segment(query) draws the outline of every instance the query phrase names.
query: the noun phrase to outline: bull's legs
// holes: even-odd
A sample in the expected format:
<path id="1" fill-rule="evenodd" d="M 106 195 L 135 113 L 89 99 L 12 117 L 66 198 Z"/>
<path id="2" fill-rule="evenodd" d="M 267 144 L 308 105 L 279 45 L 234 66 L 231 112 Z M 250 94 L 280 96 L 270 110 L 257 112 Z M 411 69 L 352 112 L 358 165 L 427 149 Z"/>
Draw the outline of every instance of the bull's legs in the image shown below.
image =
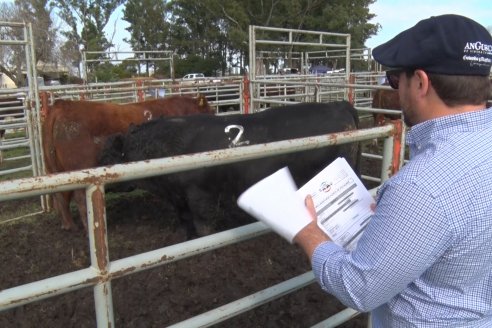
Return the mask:
<path id="1" fill-rule="evenodd" d="M 80 219 L 83 225 L 84 229 L 86 233 L 88 232 L 87 213 L 87 209 L 86 200 L 85 189 L 80 189 L 82 190 L 75 190 L 73 193 L 74 200 L 76 203 L 79 213 Z"/>
<path id="2" fill-rule="evenodd" d="M 70 203 L 71 192 L 63 192 L 54 194 L 53 200 L 54 204 L 54 207 L 58 214 L 61 218 L 62 224 L 62 230 L 77 230 L 77 227 L 74 222 L 71 214 L 69 205 Z"/>
<path id="3" fill-rule="evenodd" d="M 186 194 L 187 204 L 192 217 L 192 222 L 195 230 L 198 236 L 204 236 L 216 232 L 216 228 L 221 225 L 220 219 L 221 215 L 219 215 L 220 209 L 217 199 L 210 194 L 201 189 L 193 185 L 187 187 Z"/>

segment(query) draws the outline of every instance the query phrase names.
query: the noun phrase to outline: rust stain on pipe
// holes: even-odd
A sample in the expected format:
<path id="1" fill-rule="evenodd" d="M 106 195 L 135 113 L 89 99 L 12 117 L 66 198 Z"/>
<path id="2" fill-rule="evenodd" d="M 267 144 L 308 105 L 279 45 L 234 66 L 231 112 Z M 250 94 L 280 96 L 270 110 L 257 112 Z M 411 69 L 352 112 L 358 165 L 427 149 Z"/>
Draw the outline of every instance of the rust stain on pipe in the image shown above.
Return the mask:
<path id="1" fill-rule="evenodd" d="M 106 237 L 105 210 L 105 203 L 104 194 L 101 190 L 99 185 L 96 190 L 92 193 L 92 197 L 94 216 L 95 245 L 97 256 L 97 262 L 98 268 L 103 275 L 107 272 L 108 258 L 108 250 L 107 248 Z"/>

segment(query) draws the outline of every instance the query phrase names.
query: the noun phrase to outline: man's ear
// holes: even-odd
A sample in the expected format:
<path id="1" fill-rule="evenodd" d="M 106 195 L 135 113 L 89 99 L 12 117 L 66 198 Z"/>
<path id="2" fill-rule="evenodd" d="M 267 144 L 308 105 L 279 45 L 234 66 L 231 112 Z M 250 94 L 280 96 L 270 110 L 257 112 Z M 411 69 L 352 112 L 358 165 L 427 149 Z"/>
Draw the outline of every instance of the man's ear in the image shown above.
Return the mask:
<path id="1" fill-rule="evenodd" d="M 416 77 L 418 84 L 419 91 L 421 95 L 426 95 L 429 91 L 430 84 L 431 82 L 429 78 L 429 77 L 425 71 L 418 69 L 414 71 L 414 76 Z"/>

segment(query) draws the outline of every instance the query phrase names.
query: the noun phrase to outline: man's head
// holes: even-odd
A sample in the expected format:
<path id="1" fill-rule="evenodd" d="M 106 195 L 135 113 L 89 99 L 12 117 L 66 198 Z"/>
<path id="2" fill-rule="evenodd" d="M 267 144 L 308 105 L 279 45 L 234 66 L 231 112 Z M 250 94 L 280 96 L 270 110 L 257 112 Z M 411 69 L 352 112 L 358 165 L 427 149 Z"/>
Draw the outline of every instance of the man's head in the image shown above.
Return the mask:
<path id="1" fill-rule="evenodd" d="M 373 49 L 373 57 L 380 63 L 388 67 L 399 68 L 419 68 L 429 73 L 449 75 L 477 75 L 488 76 L 491 70 L 492 62 L 492 37 L 485 27 L 470 19 L 459 15 L 441 15 L 422 20 L 413 27 L 404 31 L 389 41 Z"/>
<path id="2" fill-rule="evenodd" d="M 457 15 L 442 15 L 423 20 L 410 29 L 404 31 L 389 41 L 373 49 L 373 57 L 380 63 L 392 69 L 387 71 L 388 79 L 393 88 L 398 88 L 398 82 L 405 81 L 404 88 L 408 88 L 411 82 L 416 82 L 415 87 L 424 86 L 437 96 L 449 108 L 465 105 L 483 105 L 490 95 L 491 89 L 489 77 L 492 65 L 492 36 L 483 26 L 468 18 Z M 405 114 L 415 114 L 416 108 L 404 108 L 405 100 L 407 107 L 420 105 L 411 101 L 418 100 L 419 90 L 409 90 L 400 90 L 400 96 Z M 415 117 L 412 122 L 406 122 L 411 125 L 432 117 Z"/>

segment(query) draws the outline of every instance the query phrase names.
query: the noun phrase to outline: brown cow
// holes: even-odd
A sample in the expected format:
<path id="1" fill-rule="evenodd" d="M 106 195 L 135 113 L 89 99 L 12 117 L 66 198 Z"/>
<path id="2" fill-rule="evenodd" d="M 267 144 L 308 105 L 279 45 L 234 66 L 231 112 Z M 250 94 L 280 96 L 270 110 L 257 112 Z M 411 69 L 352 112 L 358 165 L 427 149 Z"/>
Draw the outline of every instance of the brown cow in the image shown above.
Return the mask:
<path id="1" fill-rule="evenodd" d="M 374 91 L 373 95 L 372 104 L 372 108 L 386 109 L 401 110 L 399 101 L 398 90 L 390 89 L 379 89 Z M 374 113 L 374 124 L 375 126 L 384 124 L 387 119 L 400 119 L 402 114 L 392 114 Z"/>
<path id="2" fill-rule="evenodd" d="M 174 96 L 137 103 L 123 105 L 108 103 L 85 101 L 57 100 L 48 110 L 42 127 L 44 155 L 47 173 L 56 173 L 91 168 L 96 166 L 98 157 L 107 137 L 112 134 L 126 132 L 131 124 L 139 124 L 160 116 L 178 116 L 202 113 L 213 114 L 205 97 L 201 95 L 197 98 Z M 84 228 L 87 229 L 85 196 L 84 190 L 78 190 L 54 194 L 54 206 L 62 220 L 62 228 L 66 230 L 77 230 L 71 214 L 69 206 L 72 196 L 77 205 Z"/>

